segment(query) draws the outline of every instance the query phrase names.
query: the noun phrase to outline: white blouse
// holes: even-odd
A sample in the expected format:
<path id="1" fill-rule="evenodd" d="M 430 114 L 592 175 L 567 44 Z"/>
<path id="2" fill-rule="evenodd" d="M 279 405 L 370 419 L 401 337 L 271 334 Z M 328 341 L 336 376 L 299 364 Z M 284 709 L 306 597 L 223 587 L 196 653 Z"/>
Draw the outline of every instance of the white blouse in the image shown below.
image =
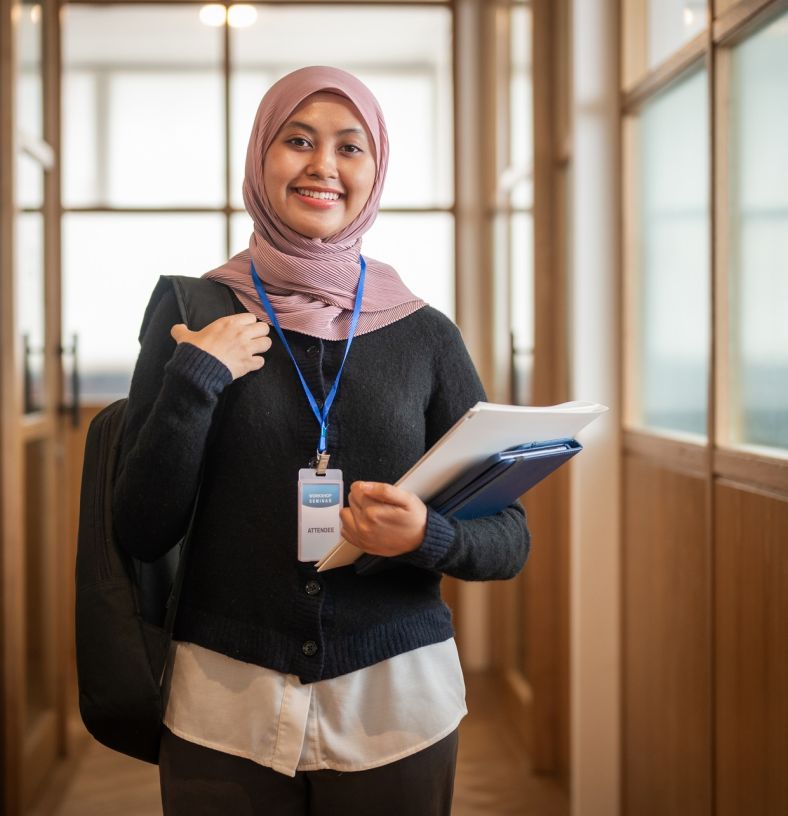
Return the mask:
<path id="1" fill-rule="evenodd" d="M 168 694 L 164 724 L 176 735 L 191 742 L 248 759 L 293 777 L 297 771 L 325 769 L 358 771 L 390 763 L 428 747 L 454 731 L 466 713 L 464 682 L 454 639 L 409 651 L 355 672 L 305 685 L 296 676 L 245 663 L 191 643 L 173 642 L 168 673 Z"/>

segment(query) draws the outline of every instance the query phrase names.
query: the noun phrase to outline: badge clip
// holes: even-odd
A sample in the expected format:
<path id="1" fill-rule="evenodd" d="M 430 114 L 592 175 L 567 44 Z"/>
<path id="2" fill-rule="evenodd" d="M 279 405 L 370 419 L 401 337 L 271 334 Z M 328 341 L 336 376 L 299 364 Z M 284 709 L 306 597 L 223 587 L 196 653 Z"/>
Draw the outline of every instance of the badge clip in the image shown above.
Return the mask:
<path id="1" fill-rule="evenodd" d="M 317 452 L 316 458 L 315 471 L 315 476 L 325 476 L 331 454 L 324 452 Z"/>

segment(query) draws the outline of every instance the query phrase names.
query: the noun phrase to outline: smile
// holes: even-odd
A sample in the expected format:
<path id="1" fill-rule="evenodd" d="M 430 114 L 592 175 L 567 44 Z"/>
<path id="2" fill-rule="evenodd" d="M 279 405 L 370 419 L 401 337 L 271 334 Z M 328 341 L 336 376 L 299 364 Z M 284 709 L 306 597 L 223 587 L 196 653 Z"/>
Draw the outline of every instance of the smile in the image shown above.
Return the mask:
<path id="1" fill-rule="evenodd" d="M 332 201 L 336 201 L 341 197 L 339 193 L 327 192 L 320 192 L 311 190 L 304 188 L 296 188 L 296 192 L 300 195 L 319 200 Z"/>

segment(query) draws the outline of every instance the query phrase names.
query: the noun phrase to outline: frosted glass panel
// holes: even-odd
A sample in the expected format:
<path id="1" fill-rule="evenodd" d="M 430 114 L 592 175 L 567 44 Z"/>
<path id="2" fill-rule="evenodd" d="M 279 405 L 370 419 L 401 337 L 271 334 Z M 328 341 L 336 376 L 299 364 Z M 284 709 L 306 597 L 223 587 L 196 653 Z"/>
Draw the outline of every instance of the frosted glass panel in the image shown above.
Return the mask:
<path id="1" fill-rule="evenodd" d="M 16 195 L 18 207 L 28 209 L 42 209 L 44 200 L 44 172 L 40 163 L 25 153 L 19 153 L 17 160 Z"/>
<path id="2" fill-rule="evenodd" d="M 451 13 L 444 8 L 380 8 L 336 6 L 287 7 L 259 6 L 257 22 L 248 28 L 231 30 L 233 65 L 231 100 L 235 109 L 232 114 L 232 205 L 242 207 L 240 192 L 247 141 L 256 106 L 271 81 L 302 65 L 326 64 L 344 68 L 359 76 L 376 95 L 385 113 L 391 144 L 389 175 L 381 206 L 446 206 L 451 205 L 453 148 L 452 128 Z"/>
<path id="3" fill-rule="evenodd" d="M 364 237 L 362 251 L 370 256 L 386 262 L 394 266 L 407 286 L 418 296 L 453 319 L 454 315 L 454 237 L 453 216 L 446 214 L 411 214 L 381 213 L 370 231 Z"/>
<path id="4" fill-rule="evenodd" d="M 27 136 L 39 140 L 43 140 L 43 90 L 41 57 L 42 51 L 42 38 L 41 5 L 30 0 L 23 0 L 18 9 L 17 44 L 18 78 L 16 101 L 17 117 L 17 128 Z"/>
<path id="5" fill-rule="evenodd" d="M 641 115 L 639 168 L 641 196 L 640 208 L 639 307 L 635 323 L 638 330 L 638 370 L 640 414 L 635 422 L 658 429 L 706 434 L 710 294 L 709 283 L 708 124 L 705 72 L 700 72 L 650 102 Z"/>
<path id="6" fill-rule="evenodd" d="M 224 109 L 222 67 L 222 30 L 203 26 L 198 17 L 200 6 L 67 6 L 63 28 L 63 141 L 64 159 L 63 192 L 65 206 L 221 206 L 224 202 Z"/>
<path id="7" fill-rule="evenodd" d="M 699 33 L 706 27 L 708 0 L 648 0 L 648 66 L 653 67 L 666 59 Z"/>
<path id="8" fill-rule="evenodd" d="M 145 307 L 158 277 L 164 274 L 199 276 L 225 260 L 224 239 L 224 216 L 218 214 L 178 215 L 159 215 L 83 214 L 74 213 L 63 216 L 64 336 L 79 335 L 83 399 L 104 398 L 125 394 L 138 350 L 137 338 Z"/>
<path id="9" fill-rule="evenodd" d="M 63 134 L 62 145 L 63 154 L 62 177 L 64 203 L 68 206 L 88 206 L 102 200 L 107 195 L 100 191 L 107 174 L 104 160 L 98 155 L 99 139 L 105 149 L 106 127 L 99 128 L 97 106 L 99 102 L 98 79 L 94 72 L 88 70 L 82 71 L 73 68 L 66 71 L 62 84 L 62 130 Z M 106 123 L 106 116 L 101 119 Z"/>
<path id="10" fill-rule="evenodd" d="M 224 200 L 222 119 L 222 80 L 218 73 L 195 71 L 188 73 L 170 71 L 166 74 L 153 71 L 145 74 L 115 72 L 109 82 L 108 113 L 108 141 L 106 202 L 113 205 L 163 206 L 190 205 L 221 206 Z"/>
<path id="11" fill-rule="evenodd" d="M 26 414 L 45 408 L 44 377 L 45 306 L 44 271 L 44 227 L 43 216 L 39 213 L 19 213 L 16 220 L 17 229 L 16 270 L 17 304 L 18 323 L 23 347 L 24 404 Z"/>
<path id="12" fill-rule="evenodd" d="M 530 213 L 520 213 L 510 216 L 510 240 L 511 244 L 510 265 L 510 321 L 512 336 L 512 400 L 518 404 L 530 404 L 533 400 L 534 326 L 533 235 L 533 220 Z"/>
<path id="13" fill-rule="evenodd" d="M 533 202 L 533 111 L 531 61 L 531 10 L 525 7 L 516 7 L 511 10 L 511 55 L 510 98 L 510 148 L 511 183 L 510 201 L 514 207 L 531 207 Z"/>
<path id="14" fill-rule="evenodd" d="M 731 442 L 788 448 L 788 267 L 785 260 L 788 254 L 788 114 L 788 13 L 733 50 L 731 93 L 730 220 L 731 231 L 730 282 L 730 335 L 729 357 L 732 391 L 727 397 L 733 406 L 731 427 L 724 431 Z"/>
<path id="15" fill-rule="evenodd" d="M 274 80 L 273 76 L 269 71 L 237 69 L 233 72 L 230 88 L 231 107 L 230 154 L 231 179 L 230 186 L 230 198 L 234 207 L 243 208 L 242 187 L 248 142 L 257 108 L 262 97 Z"/>

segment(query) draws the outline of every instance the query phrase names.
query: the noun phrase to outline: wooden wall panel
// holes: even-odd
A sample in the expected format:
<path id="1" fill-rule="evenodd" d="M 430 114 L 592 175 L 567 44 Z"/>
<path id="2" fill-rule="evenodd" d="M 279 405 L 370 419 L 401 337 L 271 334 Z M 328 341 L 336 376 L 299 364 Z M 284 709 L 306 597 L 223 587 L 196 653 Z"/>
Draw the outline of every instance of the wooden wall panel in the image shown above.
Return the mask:
<path id="1" fill-rule="evenodd" d="M 624 712 L 623 736 L 624 812 L 628 816 L 699 816 L 711 813 L 711 777 L 710 690 L 711 672 L 709 562 L 707 544 L 707 497 L 705 479 L 668 469 L 643 458 L 629 455 L 624 460 L 624 580 L 623 588 Z"/>
<path id="2" fill-rule="evenodd" d="M 788 501 L 722 481 L 715 486 L 716 662 L 717 771 L 717 816 L 769 816 L 788 813 Z"/>
<path id="3" fill-rule="evenodd" d="M 542 773 L 555 773 L 568 787 L 569 777 L 568 738 L 569 722 L 569 578 L 567 497 L 569 471 L 565 468 L 555 473 L 547 480 L 530 491 L 525 501 L 532 538 L 532 549 L 523 577 L 522 616 L 525 626 L 522 670 L 533 691 L 533 742 L 530 755 L 535 771 Z"/>

